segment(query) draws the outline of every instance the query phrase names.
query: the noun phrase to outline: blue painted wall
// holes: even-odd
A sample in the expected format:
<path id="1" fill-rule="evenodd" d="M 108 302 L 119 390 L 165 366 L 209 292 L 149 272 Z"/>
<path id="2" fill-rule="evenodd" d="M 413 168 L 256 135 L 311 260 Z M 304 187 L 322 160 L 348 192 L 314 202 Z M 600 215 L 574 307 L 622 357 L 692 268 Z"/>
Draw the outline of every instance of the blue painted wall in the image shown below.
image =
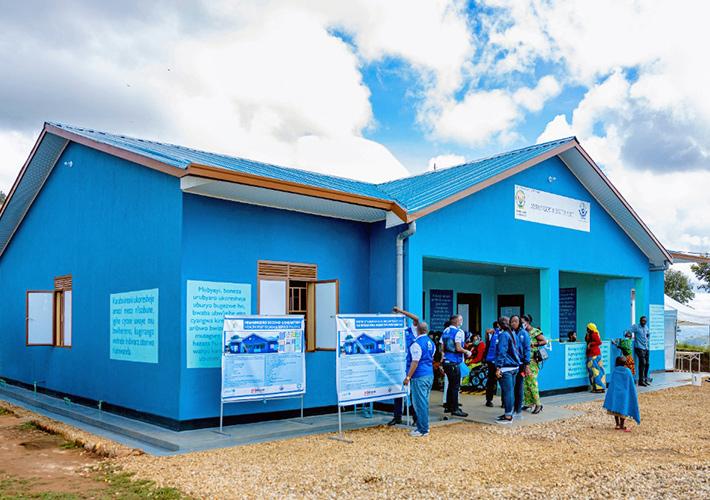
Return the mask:
<path id="1" fill-rule="evenodd" d="M 178 394 L 174 389 L 179 380 L 180 334 L 179 310 L 180 236 L 181 196 L 176 178 L 118 159 L 79 145 L 71 144 L 65 150 L 0 261 L 2 284 L 0 288 L 0 376 L 31 383 L 37 381 L 43 387 L 173 418 L 178 417 Z M 109 360 L 109 295 L 114 292 L 159 288 L 159 365 Z M 52 290 L 54 277 L 71 273 L 73 280 L 73 345 L 72 349 L 25 346 L 25 290 Z M 71 169 L 63 164 L 69 160 L 73 162 Z"/>
<path id="2" fill-rule="evenodd" d="M 403 231 L 407 226 L 400 226 L 386 230 L 384 222 L 370 224 L 370 250 L 369 287 L 370 295 L 368 312 L 375 313 L 390 313 L 396 302 L 396 238 L 399 232 Z"/>
<path id="3" fill-rule="evenodd" d="M 338 279 L 340 288 L 339 303 L 341 313 L 367 313 L 370 306 L 370 288 L 371 228 L 367 224 L 248 205 L 186 194 L 184 200 L 181 296 L 185 296 L 185 280 L 219 281 L 252 284 L 252 313 L 256 314 L 257 300 L 257 260 L 269 260 L 317 264 L 318 279 Z M 180 418 L 184 420 L 219 415 L 220 370 L 216 368 L 187 368 L 184 351 L 180 361 Z M 307 389 L 305 407 L 317 407 L 336 404 L 335 371 L 335 351 L 318 351 L 306 354 Z M 225 406 L 225 415 L 264 412 L 299 408 L 298 400 L 274 400 L 266 403 L 258 402 L 232 404 Z M 391 309 L 393 302 L 386 303 L 392 271 L 380 273 L 383 287 L 377 298 L 383 313 Z M 388 246 L 384 238 L 376 242 L 375 248 L 383 247 L 382 267 L 389 265 Z M 181 329 L 183 340 L 186 335 L 183 318 Z M 185 305 L 180 316 L 185 317 Z"/>
<path id="4" fill-rule="evenodd" d="M 627 306 L 615 307 L 630 288 L 628 278 L 637 278 L 634 287 L 645 287 L 653 300 L 662 299 L 663 286 L 661 277 L 650 280 L 648 259 L 557 157 L 544 162 L 422 218 L 417 221 L 417 232 L 408 242 L 407 270 L 410 275 L 406 293 L 406 305 L 416 312 L 421 310 L 421 291 L 424 287 L 422 263 L 425 257 L 547 269 L 557 278 L 562 271 L 598 275 L 623 281 L 611 288 L 600 282 L 604 299 L 594 298 L 594 304 L 603 325 L 615 332 L 624 324 L 628 327 L 630 316 Z M 514 188 L 516 184 L 587 201 L 591 203 L 591 232 L 584 232 L 518 220 L 514 216 Z M 585 380 L 564 381 L 564 355 L 557 342 L 551 359 L 547 363 L 540 381 L 543 389 L 580 386 Z M 540 318 L 539 324 L 547 323 L 546 331 L 558 333 L 558 319 L 559 281 L 555 280 L 556 285 L 549 290 L 551 303 L 549 318 Z M 652 354 L 652 369 L 662 369 L 662 350 Z M 555 177 L 557 182 L 549 183 L 548 177 Z"/>

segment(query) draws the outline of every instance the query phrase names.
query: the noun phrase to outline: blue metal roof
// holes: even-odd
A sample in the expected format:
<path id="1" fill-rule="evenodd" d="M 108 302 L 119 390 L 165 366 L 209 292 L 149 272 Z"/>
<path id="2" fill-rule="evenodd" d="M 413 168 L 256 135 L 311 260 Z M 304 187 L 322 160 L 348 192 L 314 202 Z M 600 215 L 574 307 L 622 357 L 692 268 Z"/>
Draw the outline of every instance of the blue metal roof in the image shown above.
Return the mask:
<path id="1" fill-rule="evenodd" d="M 418 211 L 529 160 L 558 146 L 573 141 L 572 137 L 540 144 L 512 151 L 453 167 L 379 184 L 369 183 L 287 167 L 197 150 L 176 145 L 140 139 L 56 123 L 49 124 L 96 141 L 141 155 L 185 170 L 191 163 L 195 163 L 280 180 L 396 202 L 408 212 Z"/>
<path id="2" fill-rule="evenodd" d="M 480 183 L 564 144 L 574 141 L 574 137 L 569 137 L 524 148 L 500 154 L 461 165 L 388 182 L 378 185 L 380 189 L 396 200 L 409 212 L 415 212 L 452 196 L 470 187 Z"/>
<path id="3" fill-rule="evenodd" d="M 385 193 L 379 190 L 375 184 L 293 168 L 281 166 L 214 153 L 201 151 L 177 145 L 151 141 L 56 123 L 49 123 L 53 126 L 98 142 L 132 152 L 177 168 L 185 169 L 192 163 L 221 168 L 237 172 L 291 182 L 316 187 L 381 199 L 392 200 Z"/>

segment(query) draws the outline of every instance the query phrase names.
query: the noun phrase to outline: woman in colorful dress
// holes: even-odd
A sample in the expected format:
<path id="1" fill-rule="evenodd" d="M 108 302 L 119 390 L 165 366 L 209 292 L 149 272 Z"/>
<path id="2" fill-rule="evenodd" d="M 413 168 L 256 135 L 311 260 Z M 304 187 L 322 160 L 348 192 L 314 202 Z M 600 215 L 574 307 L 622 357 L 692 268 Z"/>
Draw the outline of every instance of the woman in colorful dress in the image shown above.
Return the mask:
<path id="1" fill-rule="evenodd" d="M 587 344 L 586 354 L 587 360 L 587 367 L 591 389 L 592 393 L 604 393 L 606 389 L 606 379 L 600 347 L 602 343 L 597 326 L 593 323 L 587 324 L 587 333 L 585 337 Z"/>
<path id="2" fill-rule="evenodd" d="M 526 407 L 531 408 L 532 414 L 539 414 L 543 409 L 543 405 L 541 405 L 538 382 L 538 376 L 540 367 L 536 359 L 536 352 L 543 346 L 548 343 L 541 330 L 532 326 L 532 316 L 528 314 L 522 316 L 523 328 L 529 333 L 531 344 L 531 350 L 530 363 L 527 369 L 526 375 L 524 378 L 524 403 Z"/>

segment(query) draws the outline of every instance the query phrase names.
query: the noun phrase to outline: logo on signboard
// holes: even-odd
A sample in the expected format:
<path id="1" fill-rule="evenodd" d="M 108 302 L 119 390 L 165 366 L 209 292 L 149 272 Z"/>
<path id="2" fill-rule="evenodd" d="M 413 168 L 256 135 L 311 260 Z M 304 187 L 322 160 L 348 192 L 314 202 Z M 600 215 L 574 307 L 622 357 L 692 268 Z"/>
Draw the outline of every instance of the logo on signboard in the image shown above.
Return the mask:
<path id="1" fill-rule="evenodd" d="M 584 202 L 581 202 L 579 205 L 579 214 L 581 218 L 581 219 L 586 220 L 588 214 L 588 210 Z"/>
<path id="2" fill-rule="evenodd" d="M 516 206 L 521 209 L 524 208 L 526 199 L 524 191 L 519 189 L 515 194 L 515 198 Z"/>

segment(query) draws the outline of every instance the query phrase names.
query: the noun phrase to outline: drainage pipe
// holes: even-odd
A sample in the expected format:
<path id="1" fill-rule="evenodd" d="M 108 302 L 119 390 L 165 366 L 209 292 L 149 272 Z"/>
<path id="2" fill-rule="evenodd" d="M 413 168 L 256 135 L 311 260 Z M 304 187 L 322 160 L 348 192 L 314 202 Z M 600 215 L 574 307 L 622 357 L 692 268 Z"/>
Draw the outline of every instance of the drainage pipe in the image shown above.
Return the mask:
<path id="1" fill-rule="evenodd" d="M 396 301 L 397 307 L 402 308 L 404 307 L 404 241 L 416 232 L 416 221 L 412 221 L 406 230 L 398 234 L 396 240 Z"/>

